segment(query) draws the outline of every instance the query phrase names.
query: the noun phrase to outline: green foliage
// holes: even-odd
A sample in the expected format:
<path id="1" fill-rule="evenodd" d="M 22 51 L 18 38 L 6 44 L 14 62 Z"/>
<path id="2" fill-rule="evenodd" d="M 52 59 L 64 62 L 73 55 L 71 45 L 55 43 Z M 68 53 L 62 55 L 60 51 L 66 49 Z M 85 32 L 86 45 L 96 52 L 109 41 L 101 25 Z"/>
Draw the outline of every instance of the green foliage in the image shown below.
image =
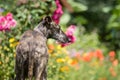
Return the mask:
<path id="1" fill-rule="evenodd" d="M 120 1 L 118 0 L 105 0 L 107 1 L 101 0 L 76 0 L 76 2 L 84 4 L 88 9 L 85 9 L 84 12 L 77 12 L 75 11 L 74 13 L 70 14 L 71 16 L 71 20 L 68 22 L 73 23 L 79 25 L 84 25 L 85 29 L 86 29 L 86 33 L 89 33 L 94 31 L 95 30 L 96 30 L 100 41 L 106 45 L 107 47 L 111 46 L 110 49 L 117 51 L 119 50 L 120 46 L 120 41 L 119 43 L 120 37 L 119 38 L 120 28 Z M 72 6 L 72 3 L 71 4 Z"/>
<path id="2" fill-rule="evenodd" d="M 10 80 L 14 78 L 15 77 L 14 74 L 14 64 L 15 58 L 14 60 L 15 54 L 15 48 L 18 43 L 18 41 L 20 37 L 23 33 L 25 31 L 29 29 L 33 29 L 39 22 L 43 16 L 47 15 L 51 15 L 51 14 L 55 8 L 54 6 L 53 8 L 54 4 L 54 1 L 50 0 L 46 2 L 39 0 L 35 1 L 29 0 L 27 2 L 23 3 L 21 1 L 23 0 L 13 0 L 15 1 L 9 0 L 3 0 L 5 1 L 0 0 L 0 8 L 3 8 L 4 9 L 4 13 L 3 11 L 2 15 L 7 15 L 5 14 L 9 12 L 13 13 L 13 16 L 17 22 L 17 26 L 13 29 L 12 29 L 9 31 L 4 32 L 0 32 L 0 80 Z M 1 16 L 1 11 L 0 14 Z M 52 4 L 53 6 L 51 6 Z"/>
<path id="3" fill-rule="evenodd" d="M 69 0 L 68 2 L 70 3 L 75 12 L 80 12 L 85 11 L 89 8 L 87 6 L 81 3 L 78 3 L 73 0 Z"/>
<path id="4" fill-rule="evenodd" d="M 70 63 L 75 60 L 75 64 L 77 59 L 78 58 L 71 58 L 68 54 L 68 52 L 72 50 L 79 51 L 87 52 L 92 51 L 98 49 L 102 49 L 107 56 L 107 52 L 112 49 L 112 50 L 116 50 L 120 54 L 119 47 L 120 49 L 120 36 L 119 38 L 120 30 L 120 1 L 118 0 L 68 0 L 68 2 L 71 6 L 73 8 L 73 12 L 71 13 L 68 12 L 65 7 L 63 7 L 64 11 L 64 13 L 62 17 L 61 18 L 60 23 L 64 31 L 69 25 L 73 24 L 77 25 L 77 28 L 75 32 L 76 39 L 76 43 L 72 44 L 66 48 L 61 48 L 51 41 L 50 44 L 54 44 L 56 45 L 52 45 L 56 47 L 52 51 L 54 52 L 51 52 L 50 57 L 48 68 L 48 80 L 108 80 L 114 80 L 112 79 L 118 80 L 120 79 L 119 75 L 120 73 L 118 69 L 120 69 L 120 64 L 117 65 L 114 69 L 117 75 L 115 76 L 111 76 L 111 74 L 108 69 L 112 66 L 113 67 L 112 63 L 108 60 L 108 55 L 105 61 L 103 62 L 103 66 L 100 66 L 98 60 L 93 60 L 93 62 L 87 63 L 80 60 L 76 62 L 80 65 L 80 69 L 75 70 L 77 66 L 71 66 Z M 52 14 L 56 7 L 55 4 L 54 0 L 48 0 L 44 1 L 38 0 L 0 0 L 0 8 L 1 8 L 5 9 L 3 13 L 0 12 L 0 15 L 5 15 L 9 12 L 13 13 L 13 17 L 15 18 L 17 22 L 17 26 L 9 31 L 4 32 L 0 32 L 0 80 L 10 80 L 14 78 L 15 76 L 14 71 L 15 51 L 16 45 L 17 45 L 21 35 L 25 31 L 29 29 L 33 29 L 40 21 L 43 16 L 48 15 L 52 15 Z M 96 64 L 93 66 L 91 66 L 91 63 Z M 118 54 L 118 59 L 120 59 L 120 55 Z"/>

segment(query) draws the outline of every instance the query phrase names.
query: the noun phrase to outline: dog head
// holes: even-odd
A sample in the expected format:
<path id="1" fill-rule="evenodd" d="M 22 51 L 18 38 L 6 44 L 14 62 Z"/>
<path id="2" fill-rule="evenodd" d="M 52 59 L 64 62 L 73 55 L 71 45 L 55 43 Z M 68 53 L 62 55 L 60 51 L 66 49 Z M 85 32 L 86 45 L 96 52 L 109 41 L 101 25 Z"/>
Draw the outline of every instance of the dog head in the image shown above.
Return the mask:
<path id="1" fill-rule="evenodd" d="M 66 35 L 61 29 L 59 25 L 53 22 L 50 16 L 47 16 L 41 20 L 42 25 L 44 29 L 43 31 L 44 35 L 45 33 L 47 38 L 52 38 L 56 40 L 61 43 L 66 43 L 70 42 L 70 40 Z M 41 30 L 42 30 L 42 29 L 41 28 Z"/>

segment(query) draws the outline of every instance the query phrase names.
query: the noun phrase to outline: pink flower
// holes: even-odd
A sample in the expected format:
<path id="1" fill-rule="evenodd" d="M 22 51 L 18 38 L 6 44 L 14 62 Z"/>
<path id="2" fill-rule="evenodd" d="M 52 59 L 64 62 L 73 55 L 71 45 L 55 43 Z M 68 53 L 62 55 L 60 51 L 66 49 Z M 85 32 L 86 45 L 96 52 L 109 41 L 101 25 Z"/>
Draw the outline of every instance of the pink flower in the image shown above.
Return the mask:
<path id="1" fill-rule="evenodd" d="M 11 21 L 13 19 L 13 15 L 11 13 L 7 13 L 6 17 L 5 15 L 6 20 Z"/>
<path id="2" fill-rule="evenodd" d="M 63 47 L 64 47 L 75 42 L 76 41 L 76 37 L 73 35 L 76 27 L 75 25 L 72 25 L 67 29 L 66 34 L 71 41 L 70 43 L 62 44 L 60 45 Z"/>
<path id="3" fill-rule="evenodd" d="M 61 4 L 60 4 L 59 0 L 55 0 L 55 1 L 57 8 L 54 12 L 52 16 L 53 21 L 54 21 L 58 24 L 59 24 L 60 18 L 61 17 L 63 13 Z"/>
<path id="4" fill-rule="evenodd" d="M 15 27 L 17 23 L 13 18 L 9 23 L 12 27 Z"/>
<path id="5" fill-rule="evenodd" d="M 67 35 L 72 36 L 75 30 L 76 26 L 74 25 L 72 25 L 67 29 L 66 34 Z"/>
<path id="6" fill-rule="evenodd" d="M 5 16 L 0 16 L 0 31 L 6 30 L 10 30 L 11 27 L 15 27 L 17 22 L 16 22 L 14 18 L 13 20 L 13 15 L 10 13 L 9 13 Z"/>
<path id="7" fill-rule="evenodd" d="M 5 21 L 5 17 L 1 16 L 0 17 L 0 24 L 1 26 L 4 22 Z"/>
<path id="8" fill-rule="evenodd" d="M 0 32 L 2 30 L 2 26 L 0 24 Z"/>

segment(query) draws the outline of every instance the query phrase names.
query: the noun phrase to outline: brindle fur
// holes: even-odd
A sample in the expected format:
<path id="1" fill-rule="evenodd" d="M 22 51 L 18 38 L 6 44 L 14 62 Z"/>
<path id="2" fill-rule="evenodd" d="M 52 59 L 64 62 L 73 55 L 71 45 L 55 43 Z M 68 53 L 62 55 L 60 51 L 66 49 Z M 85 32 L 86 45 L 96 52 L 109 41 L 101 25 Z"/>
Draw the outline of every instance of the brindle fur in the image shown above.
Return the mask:
<path id="1" fill-rule="evenodd" d="M 18 45 L 17 44 L 16 53 L 16 57 L 15 68 L 16 78 L 14 79 L 19 80 L 24 80 L 28 77 L 29 80 L 32 80 L 34 78 L 36 80 L 47 80 L 47 74 L 46 69 L 48 61 L 48 55 L 47 48 L 48 50 L 47 45 L 47 40 L 48 38 L 52 38 L 57 40 L 63 43 L 65 43 L 69 42 L 69 39 L 68 38 L 63 32 L 60 28 L 59 25 L 57 25 L 54 23 L 53 22 L 49 16 L 48 16 L 44 18 L 38 25 L 34 30 L 29 30 L 24 33 L 21 38 Z"/>

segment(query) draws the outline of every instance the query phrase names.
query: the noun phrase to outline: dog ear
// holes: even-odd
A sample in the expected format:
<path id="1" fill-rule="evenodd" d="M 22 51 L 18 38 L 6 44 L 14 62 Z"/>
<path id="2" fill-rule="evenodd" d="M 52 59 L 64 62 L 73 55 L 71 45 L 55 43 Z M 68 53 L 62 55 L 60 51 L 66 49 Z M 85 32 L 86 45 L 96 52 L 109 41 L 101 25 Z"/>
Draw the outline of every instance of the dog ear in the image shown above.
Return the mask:
<path id="1" fill-rule="evenodd" d="M 46 23 L 50 24 L 52 21 L 51 17 L 49 16 L 47 16 L 44 18 L 45 22 Z"/>

